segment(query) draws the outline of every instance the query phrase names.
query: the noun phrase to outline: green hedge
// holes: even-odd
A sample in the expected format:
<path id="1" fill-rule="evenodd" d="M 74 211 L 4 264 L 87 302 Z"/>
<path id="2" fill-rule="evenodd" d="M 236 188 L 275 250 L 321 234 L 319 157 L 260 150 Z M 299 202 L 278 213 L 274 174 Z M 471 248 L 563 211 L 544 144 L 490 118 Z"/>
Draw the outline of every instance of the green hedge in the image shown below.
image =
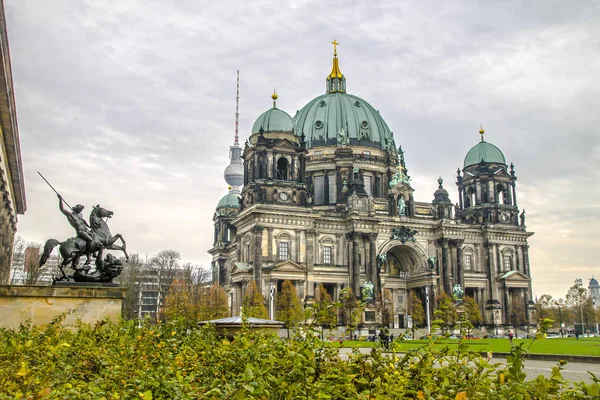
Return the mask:
<path id="1" fill-rule="evenodd" d="M 17 330 L 0 330 L 0 399 L 27 398 L 74 399 L 337 399 L 597 399 L 600 395 L 598 380 L 591 384 L 567 382 L 561 376 L 561 365 L 556 365 L 551 378 L 526 379 L 523 369 L 524 350 L 522 346 L 514 349 L 507 365 L 492 365 L 475 353 L 469 352 L 464 346 L 433 353 L 428 345 L 400 357 L 383 354 L 377 347 L 368 354 L 355 352 L 341 359 L 338 350 L 309 335 L 304 339 L 283 340 L 273 336 L 243 331 L 231 341 L 218 336 L 211 327 L 201 329 L 189 328 L 183 320 L 157 325 L 144 324 L 140 327 L 130 320 L 117 324 L 103 322 L 93 326 L 81 324 L 74 329 L 62 328 L 59 321 L 43 328 L 24 326 Z"/>

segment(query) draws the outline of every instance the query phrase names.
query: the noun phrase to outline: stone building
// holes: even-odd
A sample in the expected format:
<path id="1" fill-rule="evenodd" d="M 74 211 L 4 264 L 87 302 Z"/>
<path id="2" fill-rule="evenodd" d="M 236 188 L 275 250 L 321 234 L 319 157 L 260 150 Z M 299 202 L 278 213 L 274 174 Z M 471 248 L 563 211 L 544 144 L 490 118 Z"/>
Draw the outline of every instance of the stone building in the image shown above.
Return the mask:
<path id="1" fill-rule="evenodd" d="M 0 66 L 0 192 L 2 199 L 0 206 L 0 284 L 8 284 L 11 266 L 13 242 L 17 227 L 17 215 L 26 212 L 26 203 L 23 170 L 22 166 L 17 118 L 9 50 L 5 16 L 3 7 L 0 3 L 0 55 L 1 59 Z"/>
<path id="2" fill-rule="evenodd" d="M 232 315 L 238 315 L 247 284 L 254 279 L 266 298 L 272 288 L 279 291 L 283 280 L 292 280 L 305 304 L 313 299 L 320 283 L 336 301 L 342 289 L 349 288 L 360 298 L 364 287 L 373 287 L 373 300 L 363 316 L 366 325 L 379 323 L 374 311 L 381 299 L 393 303 L 394 327 L 406 327 L 409 294 L 413 293 L 425 304 L 426 292 L 435 297 L 444 292 L 450 294 L 457 284 L 479 304 L 486 325 L 503 325 L 513 321 L 517 310 L 529 320 L 532 308 L 528 240 L 531 233 L 526 231 L 524 210 L 520 215 L 517 204 L 516 175 L 513 165 L 508 165 L 501 150 L 484 139 L 484 130 L 480 129 L 481 139 L 467 153 L 462 166 L 457 172 L 457 197 L 454 205 L 440 177 L 431 202 L 416 201 L 401 146 L 397 147 L 393 133 L 377 109 L 361 98 L 346 91 L 346 78 L 341 72 L 337 55 L 334 51 L 332 71 L 326 78 L 326 91 L 309 102 L 292 117 L 276 106 L 277 95 L 273 94 L 273 106 L 257 118 L 242 150 L 236 142 L 230 151 L 232 162 L 224 174 L 232 190 L 219 201 L 214 217 L 215 234 L 212 255 L 213 280 L 224 286 L 229 293 Z"/>

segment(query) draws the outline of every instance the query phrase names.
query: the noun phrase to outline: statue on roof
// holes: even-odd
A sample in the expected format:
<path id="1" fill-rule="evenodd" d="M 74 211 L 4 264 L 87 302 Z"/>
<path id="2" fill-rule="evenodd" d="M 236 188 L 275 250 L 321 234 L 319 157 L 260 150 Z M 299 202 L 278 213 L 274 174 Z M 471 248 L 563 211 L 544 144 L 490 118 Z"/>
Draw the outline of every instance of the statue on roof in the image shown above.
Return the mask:
<path id="1" fill-rule="evenodd" d="M 405 216 L 406 214 L 406 204 L 403 196 L 400 196 L 398 199 L 397 208 L 399 217 L 400 216 Z"/>
<path id="2" fill-rule="evenodd" d="M 349 143 L 349 139 L 348 134 L 345 128 L 343 126 L 339 131 L 337 141 L 338 145 L 343 147 L 348 145 Z"/>

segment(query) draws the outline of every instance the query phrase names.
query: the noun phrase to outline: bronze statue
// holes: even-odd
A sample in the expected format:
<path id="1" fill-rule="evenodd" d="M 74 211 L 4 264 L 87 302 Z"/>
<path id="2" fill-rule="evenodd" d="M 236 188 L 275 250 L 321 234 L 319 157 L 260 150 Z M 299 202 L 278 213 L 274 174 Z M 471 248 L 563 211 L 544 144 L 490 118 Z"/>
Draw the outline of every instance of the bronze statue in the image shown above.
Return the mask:
<path id="1" fill-rule="evenodd" d="M 53 280 L 58 281 L 95 282 L 110 282 L 121 273 L 122 269 L 121 261 L 111 254 L 107 254 L 103 261 L 103 250 L 121 250 L 124 254 L 127 261 L 129 259 L 126 249 L 126 243 L 121 234 L 112 235 L 105 220 L 112 217 L 113 212 L 103 208 L 98 205 L 93 207 L 89 219 L 89 224 L 81 213 L 85 209 L 83 205 L 78 204 L 72 208 L 43 176 L 37 172 L 59 197 L 59 209 L 67 218 L 72 227 L 76 230 L 77 235 L 62 242 L 55 239 L 48 239 L 44 246 L 44 250 L 39 262 L 40 267 L 45 264 L 55 246 L 59 244 L 59 251 L 63 259 L 59 266 L 62 276 Z M 69 264 L 74 271 L 74 275 L 68 276 L 63 268 Z M 91 255 L 95 256 L 95 271 L 90 272 Z M 78 266 L 81 255 L 86 255 L 87 259 L 83 266 Z M 118 240 L 122 241 L 122 246 L 114 244 Z M 65 204 L 71 211 L 64 209 Z"/>
<path id="2" fill-rule="evenodd" d="M 93 239 L 91 235 L 91 228 L 81 213 L 85 207 L 80 204 L 75 205 L 70 212 L 66 210 L 63 205 L 64 201 L 61 195 L 57 194 L 59 201 L 59 207 L 61 212 L 66 216 L 69 223 L 76 230 L 76 236 L 82 239 L 86 242 L 86 246 L 85 253 L 87 257 L 85 264 L 90 264 L 90 252 Z"/>
<path id="3" fill-rule="evenodd" d="M 97 278 L 101 280 L 92 280 L 92 276 L 81 280 L 81 270 L 89 271 L 89 268 L 78 266 L 80 257 L 85 254 L 87 243 L 85 240 L 77 236 L 61 242 L 55 239 L 51 239 L 47 240 L 44 246 L 44 251 L 40 259 L 39 264 L 41 267 L 45 264 L 55 246 L 59 244 L 59 251 L 63 259 L 59 267 L 63 276 L 55 280 L 71 280 L 80 281 L 111 282 L 113 278 L 108 278 L 101 274 Z M 103 265 L 102 257 L 104 249 L 113 250 L 119 250 L 123 252 L 127 261 L 129 258 L 126 249 L 126 243 L 121 234 L 112 235 L 104 218 L 112 218 L 113 212 L 96 205 L 90 214 L 91 236 L 93 237 L 90 253 L 97 253 L 96 258 L 96 269 L 101 269 Z M 67 276 L 63 268 L 69 264 L 77 273 L 73 276 Z M 121 240 L 122 246 L 115 245 L 116 240 Z"/>

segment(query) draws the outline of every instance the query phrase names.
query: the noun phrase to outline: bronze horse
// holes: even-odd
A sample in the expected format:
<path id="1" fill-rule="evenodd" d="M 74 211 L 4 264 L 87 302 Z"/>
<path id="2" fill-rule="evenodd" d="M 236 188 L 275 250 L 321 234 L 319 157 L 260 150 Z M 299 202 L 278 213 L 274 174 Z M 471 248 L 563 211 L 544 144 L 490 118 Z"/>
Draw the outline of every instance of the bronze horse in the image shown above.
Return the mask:
<path id="1" fill-rule="evenodd" d="M 40 267 L 44 265 L 48 259 L 55 246 L 60 244 L 59 251 L 62 257 L 62 262 L 59 267 L 63 276 L 55 280 L 65 280 L 90 281 L 87 279 L 83 279 L 82 271 L 86 268 L 79 266 L 80 257 L 85 254 L 86 246 L 86 242 L 82 239 L 77 237 L 73 237 L 61 242 L 55 239 L 48 239 L 44 246 L 44 251 L 39 262 Z M 113 212 L 105 209 L 98 205 L 93 207 L 89 218 L 93 240 L 91 250 L 91 254 L 96 253 L 96 265 L 98 269 L 103 266 L 102 254 L 105 249 L 110 250 L 118 250 L 123 251 L 127 261 L 129 258 L 126 249 L 126 243 L 121 234 L 112 235 L 104 218 L 112 218 Z M 76 271 L 76 275 L 72 277 L 67 276 L 63 268 L 70 263 L 71 268 Z M 94 281 L 103 282 L 110 282 L 114 276 L 100 276 Z M 123 246 L 116 245 L 115 242 L 120 239 Z"/>

